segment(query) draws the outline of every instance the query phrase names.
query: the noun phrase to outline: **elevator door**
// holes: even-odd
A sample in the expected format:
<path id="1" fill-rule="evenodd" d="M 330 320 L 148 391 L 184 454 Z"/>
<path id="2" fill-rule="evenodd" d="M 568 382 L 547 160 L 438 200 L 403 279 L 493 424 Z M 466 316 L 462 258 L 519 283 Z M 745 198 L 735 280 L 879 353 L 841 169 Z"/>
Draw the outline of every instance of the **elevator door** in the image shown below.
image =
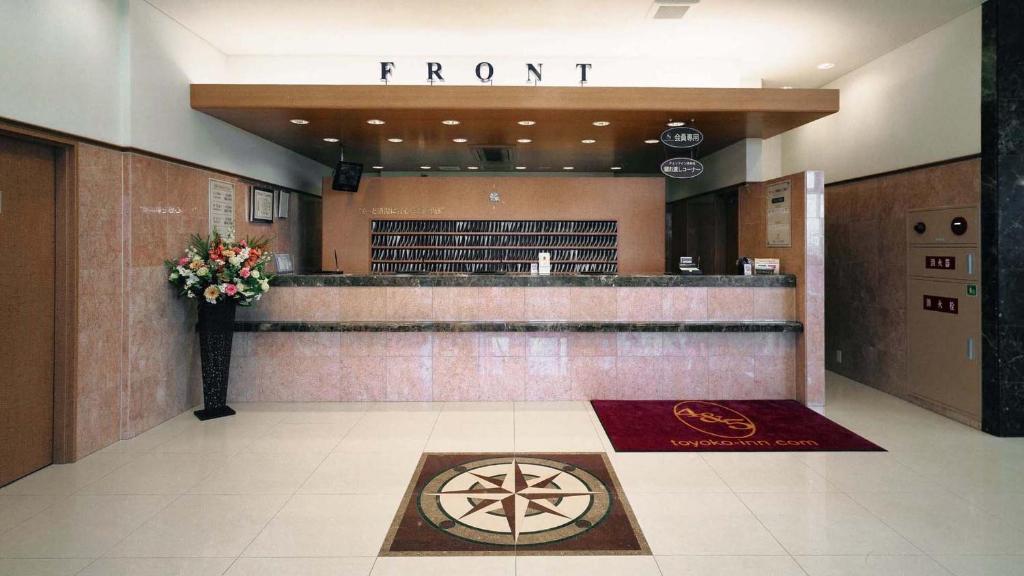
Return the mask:
<path id="1" fill-rule="evenodd" d="M 0 136 L 0 282 L 0 485 L 4 485 L 52 463 L 53 424 L 55 220 L 55 161 L 53 148 Z"/>

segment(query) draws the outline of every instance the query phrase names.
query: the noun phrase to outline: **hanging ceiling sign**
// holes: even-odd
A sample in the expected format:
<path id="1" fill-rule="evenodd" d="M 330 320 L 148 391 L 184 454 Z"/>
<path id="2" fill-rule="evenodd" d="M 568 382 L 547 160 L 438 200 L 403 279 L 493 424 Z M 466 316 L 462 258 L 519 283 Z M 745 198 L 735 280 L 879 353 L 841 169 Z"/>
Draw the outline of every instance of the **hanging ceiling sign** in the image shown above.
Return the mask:
<path id="1" fill-rule="evenodd" d="M 685 126 L 669 128 L 662 133 L 660 139 L 663 145 L 674 148 L 685 149 L 696 147 L 703 142 L 704 137 L 701 131 L 692 127 Z"/>
<path id="2" fill-rule="evenodd" d="M 702 174 L 704 167 L 699 161 L 689 158 L 671 158 L 664 161 L 660 167 L 662 173 L 667 177 L 681 179 L 687 179 L 696 177 Z"/>

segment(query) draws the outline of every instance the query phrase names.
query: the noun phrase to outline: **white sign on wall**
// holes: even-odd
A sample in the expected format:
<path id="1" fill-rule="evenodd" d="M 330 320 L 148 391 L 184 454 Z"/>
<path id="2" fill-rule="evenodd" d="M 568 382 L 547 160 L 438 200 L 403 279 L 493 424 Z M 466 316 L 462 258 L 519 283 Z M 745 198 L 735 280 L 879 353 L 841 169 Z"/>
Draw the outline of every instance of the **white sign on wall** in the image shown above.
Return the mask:
<path id="1" fill-rule="evenodd" d="M 234 187 L 232 183 L 213 179 L 209 179 L 208 201 L 209 217 L 209 232 L 212 236 L 215 231 L 223 236 L 233 236 L 235 228 L 234 211 Z"/>
<path id="2" fill-rule="evenodd" d="M 791 184 L 788 180 L 768 185 L 766 199 L 766 234 L 768 247 L 791 247 Z"/>

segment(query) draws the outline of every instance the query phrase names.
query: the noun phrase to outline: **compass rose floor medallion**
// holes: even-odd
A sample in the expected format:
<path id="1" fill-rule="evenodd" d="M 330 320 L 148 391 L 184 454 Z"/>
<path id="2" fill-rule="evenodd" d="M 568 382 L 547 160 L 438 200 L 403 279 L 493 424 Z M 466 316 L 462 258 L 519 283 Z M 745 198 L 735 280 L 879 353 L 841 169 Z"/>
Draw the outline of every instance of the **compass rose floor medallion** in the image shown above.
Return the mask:
<path id="1" fill-rule="evenodd" d="M 650 554 L 647 546 L 606 456 L 598 453 L 518 454 L 467 454 L 429 453 L 422 456 L 380 554 L 387 556 L 414 555 L 533 554 Z"/>

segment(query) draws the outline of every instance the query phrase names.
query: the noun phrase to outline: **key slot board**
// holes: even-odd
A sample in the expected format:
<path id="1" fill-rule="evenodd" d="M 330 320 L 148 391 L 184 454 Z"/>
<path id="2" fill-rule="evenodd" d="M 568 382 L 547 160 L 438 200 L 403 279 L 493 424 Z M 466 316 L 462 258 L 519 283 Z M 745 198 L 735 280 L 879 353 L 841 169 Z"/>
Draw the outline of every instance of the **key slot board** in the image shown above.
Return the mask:
<path id="1" fill-rule="evenodd" d="M 539 252 L 551 253 L 552 274 L 596 273 L 617 274 L 618 224 L 611 220 L 372 220 L 371 225 L 370 260 L 372 273 L 530 273 L 530 264 L 537 262 Z"/>

